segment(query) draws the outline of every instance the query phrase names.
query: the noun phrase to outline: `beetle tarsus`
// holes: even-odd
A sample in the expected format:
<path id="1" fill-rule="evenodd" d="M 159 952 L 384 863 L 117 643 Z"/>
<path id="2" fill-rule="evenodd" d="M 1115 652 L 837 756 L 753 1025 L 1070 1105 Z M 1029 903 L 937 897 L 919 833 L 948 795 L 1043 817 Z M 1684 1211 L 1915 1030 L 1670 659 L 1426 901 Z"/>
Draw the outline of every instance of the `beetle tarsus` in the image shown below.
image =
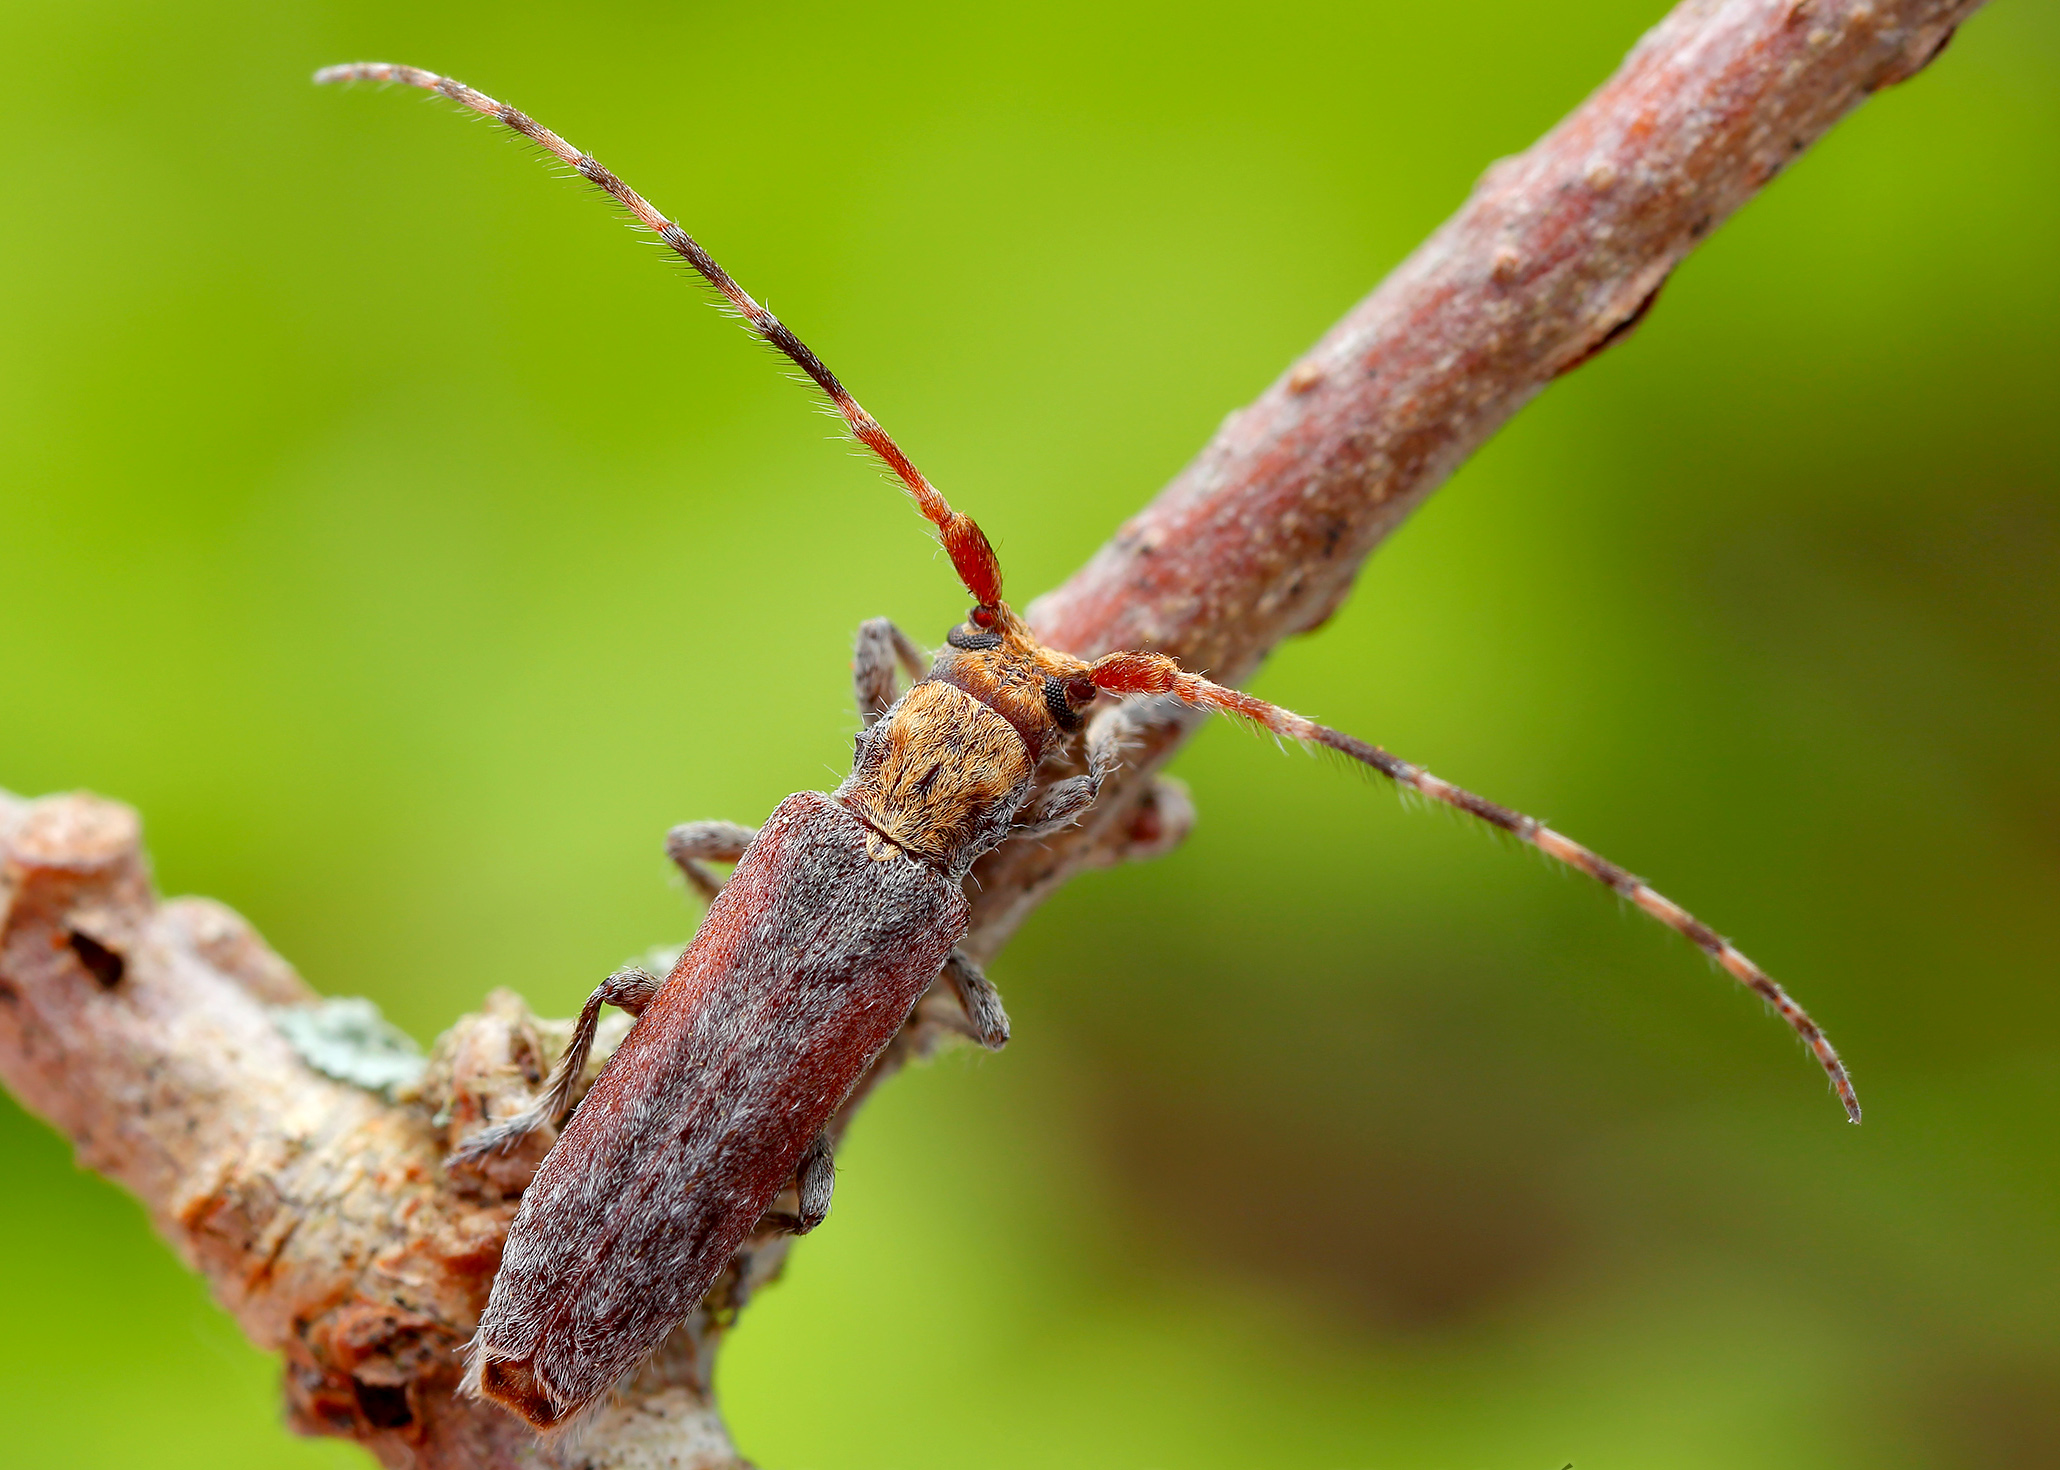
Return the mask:
<path id="1" fill-rule="evenodd" d="M 1102 777 L 1099 773 L 1090 772 L 1054 782 L 1024 806 L 1009 830 L 1009 837 L 1035 839 L 1053 834 L 1073 825 L 1093 806 L 1099 795 Z"/>
<path id="2" fill-rule="evenodd" d="M 713 902 L 725 883 L 702 864 L 707 861 L 733 863 L 739 860 L 757 834 L 755 829 L 727 821 L 699 821 L 680 824 L 669 830 L 666 839 L 667 856 L 679 867 L 689 883 L 706 902 Z"/>
<path id="3" fill-rule="evenodd" d="M 976 964 L 954 947 L 941 973 L 957 999 L 966 1021 L 966 1034 L 988 1050 L 999 1050 L 1010 1039 L 1010 1023 L 997 990 Z"/>
<path id="4" fill-rule="evenodd" d="M 831 1207 L 835 1178 L 833 1152 L 827 1134 L 818 1134 L 797 1164 L 794 1179 L 798 1211 L 770 1209 L 761 1217 L 757 1228 L 759 1233 L 772 1232 L 799 1235 L 810 1233 L 826 1219 Z"/>
<path id="5" fill-rule="evenodd" d="M 796 1234 L 806 1234 L 822 1223 L 830 1211 L 835 1182 L 834 1158 L 828 1134 L 818 1134 L 804 1155 L 796 1171 L 797 1189 L 800 1208 Z"/>
<path id="6" fill-rule="evenodd" d="M 1098 800 L 1103 782 L 1120 766 L 1129 726 L 1119 709 L 1097 720 L 1089 729 L 1086 741 L 1087 772 L 1055 781 L 1031 798 L 1019 810 L 1009 830 L 1009 837 L 1036 839 L 1056 833 L 1076 823 Z"/>

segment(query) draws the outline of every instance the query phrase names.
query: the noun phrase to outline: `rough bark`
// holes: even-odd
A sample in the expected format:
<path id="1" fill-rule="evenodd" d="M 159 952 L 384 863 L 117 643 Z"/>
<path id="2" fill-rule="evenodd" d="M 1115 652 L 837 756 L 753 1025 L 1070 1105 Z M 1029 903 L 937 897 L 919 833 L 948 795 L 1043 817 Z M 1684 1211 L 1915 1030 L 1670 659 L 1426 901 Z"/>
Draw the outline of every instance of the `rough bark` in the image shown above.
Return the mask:
<path id="1" fill-rule="evenodd" d="M 452 1395 L 509 1219 L 545 1140 L 478 1179 L 446 1174 L 446 1149 L 541 1079 L 567 1034 L 500 992 L 440 1040 L 427 1072 L 392 1100 L 314 1071 L 274 1018 L 316 999 L 238 916 L 209 901 L 156 899 L 131 810 L 87 795 L 25 801 L 0 793 L 0 1075 L 21 1100 L 74 1140 L 81 1162 L 124 1184 L 255 1341 L 283 1355 L 290 1419 L 303 1431 L 353 1437 L 391 1467 L 714 1467 L 740 1464 L 708 1392 L 711 1355 L 748 1294 L 778 1271 L 787 1243 L 767 1237 L 746 1250 L 692 1320 L 577 1438 L 538 1445 L 510 1416 Z M 1368 553 L 1474 449 L 1549 381 L 1620 339 L 1642 319 L 1675 264 L 1867 94 L 1913 74 L 1938 53 L 1977 0 L 1689 0 L 1639 43 L 1615 77 L 1534 148 L 1490 167 L 1465 207 L 1247 409 L 1074 577 L 1030 610 L 1047 640 L 1086 657 L 1126 645 L 1167 651 L 1227 682 L 1244 679 L 1279 641 L 1330 616 Z M 970 950 L 989 958 L 1034 906 L 1079 868 L 1159 849 L 1182 828 L 1176 799 L 1148 779 L 1191 727 L 1176 717 L 1145 725 L 1132 761 L 1087 823 L 1060 838 L 1003 847 L 978 869 Z M 952 1002 L 929 997 L 864 1090 L 947 1034 Z"/>

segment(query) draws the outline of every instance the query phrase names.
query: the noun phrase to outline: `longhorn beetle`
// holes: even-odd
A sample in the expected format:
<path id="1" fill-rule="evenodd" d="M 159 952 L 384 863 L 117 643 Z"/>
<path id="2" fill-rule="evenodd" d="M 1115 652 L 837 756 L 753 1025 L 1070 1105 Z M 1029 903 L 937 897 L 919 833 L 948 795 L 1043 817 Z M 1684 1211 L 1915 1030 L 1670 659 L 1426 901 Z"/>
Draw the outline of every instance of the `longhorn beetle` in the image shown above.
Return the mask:
<path id="1" fill-rule="evenodd" d="M 406 66 L 365 62 L 322 69 L 315 81 L 395 81 L 442 94 L 538 145 L 608 194 L 715 288 L 756 334 L 802 369 L 928 518 L 974 604 L 926 671 L 917 646 L 883 619 L 862 628 L 853 667 L 864 721 L 850 774 L 833 792 L 790 795 L 757 832 L 720 821 L 686 824 L 668 834 L 668 852 L 711 901 L 702 925 L 665 980 L 634 967 L 610 975 L 583 1005 L 572 1043 L 530 1106 L 472 1137 L 451 1158 L 462 1167 L 559 1120 L 584 1069 L 604 1003 L 637 1018 L 545 1157 L 520 1204 L 471 1352 L 466 1386 L 549 1431 L 594 1405 L 693 1311 L 745 1238 L 763 1227 L 806 1233 L 826 1217 L 835 1180 L 825 1126 L 940 973 L 961 1002 L 969 1031 L 990 1049 L 1006 1042 L 1009 1025 L 993 986 L 956 947 L 969 925 L 962 883 L 975 859 L 1008 838 L 1054 833 L 1084 815 L 1122 756 L 1115 708 L 1088 713 L 1104 695 L 1157 697 L 1247 720 L 1280 737 L 1333 750 L 1420 794 L 1491 823 L 1606 886 L 1687 938 L 1781 1013 L 1820 1061 L 1853 1123 L 1862 1115 L 1847 1073 L 1821 1030 L 1772 978 L 1703 923 L 1629 873 L 1531 818 L 1476 796 L 1374 746 L 1143 652 L 1114 652 L 1089 662 L 1044 645 L 1003 599 L 999 560 L 976 523 L 954 509 L 817 356 L 730 277 L 694 239 L 598 162 L 520 112 L 454 80 Z M 731 880 L 719 886 L 700 861 L 735 861 Z M 799 1211 L 767 1213 L 791 1181 Z M 1043 765 L 1080 771 L 1036 784 Z M 915 681 L 896 697 L 896 663 Z"/>

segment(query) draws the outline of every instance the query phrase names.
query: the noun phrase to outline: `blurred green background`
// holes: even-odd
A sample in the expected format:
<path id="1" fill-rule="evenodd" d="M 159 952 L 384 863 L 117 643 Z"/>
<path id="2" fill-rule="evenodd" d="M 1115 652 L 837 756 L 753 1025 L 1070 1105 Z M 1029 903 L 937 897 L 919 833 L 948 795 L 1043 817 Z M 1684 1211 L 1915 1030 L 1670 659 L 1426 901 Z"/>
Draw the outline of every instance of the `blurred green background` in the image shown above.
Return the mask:
<path id="1" fill-rule="evenodd" d="M 2050 1162 L 2060 1115 L 2060 783 L 2053 730 L 2060 711 L 2060 6 L 2001 0 L 1925 75 L 1872 101 L 1687 263 L 1637 337 L 1551 389 L 1382 550 L 1340 618 L 1278 654 L 1255 687 L 1560 824 L 1734 934 L 1813 1009 L 1854 1064 L 1868 1123 L 1850 1129 L 1798 1044 L 1679 941 L 1522 851 L 1224 727 L 1182 757 L 1203 821 L 1171 859 L 1077 881 L 993 968 L 1017 1027 L 1000 1057 L 952 1056 L 891 1086 L 844 1150 L 836 1217 L 744 1320 L 720 1379 L 740 1444 L 771 1467 L 2010 1467 L 2060 1464 L 2060 1223 Z M 1019 596 L 1054 583 L 1459 202 L 1489 160 L 1524 147 L 1607 75 L 1661 3 L 1240 6 L 126 5 L 6 0 L 0 283 L 0 786 L 97 789 L 142 809 L 163 887 L 230 901 L 325 991 L 369 994 L 425 1041 L 495 983 L 565 1013 L 609 966 L 690 926 L 658 838 L 684 818 L 759 819 L 787 791 L 834 783 L 853 727 L 847 640 L 869 614 L 938 639 L 964 602 L 908 511 L 752 344 L 592 198 L 440 101 L 309 87 L 316 64 L 375 56 L 444 69 L 529 109 L 643 188 L 806 336 L 1001 547 Z M 121 1197 L 11 1101 L 0 1100 L 0 1409 L 10 1466 L 357 1466 L 361 1454 L 279 1429 L 273 1376 Z"/>

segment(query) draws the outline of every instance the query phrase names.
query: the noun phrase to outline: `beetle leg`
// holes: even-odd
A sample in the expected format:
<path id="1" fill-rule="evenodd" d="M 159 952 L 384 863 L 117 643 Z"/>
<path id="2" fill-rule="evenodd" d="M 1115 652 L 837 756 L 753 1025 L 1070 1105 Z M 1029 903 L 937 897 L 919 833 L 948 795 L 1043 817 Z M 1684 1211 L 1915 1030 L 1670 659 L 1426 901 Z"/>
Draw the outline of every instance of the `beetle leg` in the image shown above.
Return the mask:
<path id="1" fill-rule="evenodd" d="M 813 1140 L 797 1165 L 794 1177 L 799 1212 L 769 1210 L 759 1219 L 758 1232 L 774 1230 L 797 1235 L 807 1234 L 821 1224 L 830 1210 L 835 1181 L 832 1147 L 825 1132 Z"/>
<path id="2" fill-rule="evenodd" d="M 1101 778 L 1098 773 L 1092 772 L 1055 781 L 1025 805 L 1009 829 L 1011 838 L 1036 838 L 1050 835 L 1072 825 L 1091 808 L 1099 794 Z"/>
<path id="3" fill-rule="evenodd" d="M 1095 721 L 1089 730 L 1086 743 L 1087 771 L 1053 782 L 1023 805 L 1009 831 L 1009 836 L 1033 839 L 1055 833 L 1073 824 L 1095 804 L 1105 779 L 1119 767 L 1129 731 L 1119 709 Z"/>
<path id="4" fill-rule="evenodd" d="M 708 902 L 712 902 L 725 883 L 703 865 L 703 861 L 737 862 L 756 835 L 755 829 L 724 821 L 701 821 L 680 824 L 669 831 L 666 838 L 666 854 L 679 866 L 691 886 Z"/>
<path id="5" fill-rule="evenodd" d="M 999 1050 L 1010 1039 L 1010 1024 L 998 992 L 977 965 L 954 947 L 945 963 L 941 974 L 955 995 L 964 1014 L 967 1035 L 989 1050 Z"/>
<path id="6" fill-rule="evenodd" d="M 855 641 L 853 663 L 855 695 L 863 724 L 869 729 L 897 698 L 895 667 L 897 662 L 913 682 L 922 679 L 926 671 L 926 660 L 920 648 L 888 618 L 873 618 L 860 625 Z"/>
<path id="7" fill-rule="evenodd" d="M 614 973 L 590 994 L 581 1011 L 570 1041 L 542 1090 L 523 1110 L 474 1134 L 450 1154 L 448 1166 L 471 1167 L 491 1153 L 506 1152 L 535 1131 L 559 1121 L 571 1105 L 571 1097 L 585 1071 L 596 1035 L 601 1006 L 608 1003 L 638 1017 L 664 982 L 641 968 L 629 968 Z"/>
<path id="8" fill-rule="evenodd" d="M 796 1174 L 800 1209 L 800 1219 L 796 1234 L 805 1234 L 820 1225 L 830 1211 L 835 1182 L 835 1169 L 831 1143 L 826 1133 L 818 1135 L 804 1155 Z"/>

